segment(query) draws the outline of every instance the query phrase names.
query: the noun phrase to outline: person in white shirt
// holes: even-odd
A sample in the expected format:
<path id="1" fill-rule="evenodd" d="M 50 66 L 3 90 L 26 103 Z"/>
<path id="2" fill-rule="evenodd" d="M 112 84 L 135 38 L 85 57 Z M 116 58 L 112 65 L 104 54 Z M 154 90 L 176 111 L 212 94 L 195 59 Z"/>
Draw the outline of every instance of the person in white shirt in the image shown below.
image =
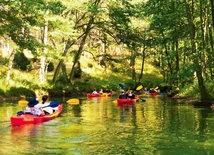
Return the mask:
<path id="1" fill-rule="evenodd" d="M 97 94 L 98 93 L 95 88 L 92 93 L 93 94 Z"/>
<path id="2" fill-rule="evenodd" d="M 39 103 L 37 99 L 36 101 L 36 98 L 33 98 L 33 97 L 29 99 L 28 106 L 25 108 L 24 113 L 27 114 L 31 114 L 40 116 L 41 115 L 45 115 L 44 111 L 43 110 L 41 105 L 39 104 L 37 103 Z"/>
<path id="3" fill-rule="evenodd" d="M 53 108 L 49 106 L 50 102 L 49 100 L 49 96 L 47 95 L 43 95 L 42 98 L 42 104 L 43 110 L 45 113 L 46 114 L 52 114 L 53 112 Z"/>

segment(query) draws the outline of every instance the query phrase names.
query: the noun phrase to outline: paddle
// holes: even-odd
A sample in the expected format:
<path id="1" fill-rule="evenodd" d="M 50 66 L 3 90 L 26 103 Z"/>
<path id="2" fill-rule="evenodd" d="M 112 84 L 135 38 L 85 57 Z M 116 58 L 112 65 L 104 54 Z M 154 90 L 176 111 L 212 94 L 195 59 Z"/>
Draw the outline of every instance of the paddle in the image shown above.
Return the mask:
<path id="1" fill-rule="evenodd" d="M 140 90 L 144 87 L 141 85 L 137 87 L 136 90 Z"/>
<path id="2" fill-rule="evenodd" d="M 114 100 L 113 103 L 117 103 L 117 100 Z"/>
<path id="3" fill-rule="evenodd" d="M 52 101 L 51 101 L 49 105 L 43 107 L 41 108 L 49 107 L 49 106 L 53 108 L 58 107 L 59 103 L 58 105 L 58 101 L 54 100 Z"/>
<path id="4" fill-rule="evenodd" d="M 18 101 L 18 105 L 21 106 L 27 106 L 28 105 L 28 101 L 24 99 L 22 99 Z"/>
<path id="5" fill-rule="evenodd" d="M 126 87 L 122 84 L 119 84 L 119 86 L 123 89 Z"/>
<path id="6" fill-rule="evenodd" d="M 66 102 L 69 104 L 78 105 L 79 103 L 79 99 L 75 98 L 71 98 L 73 99 L 70 99 Z"/>

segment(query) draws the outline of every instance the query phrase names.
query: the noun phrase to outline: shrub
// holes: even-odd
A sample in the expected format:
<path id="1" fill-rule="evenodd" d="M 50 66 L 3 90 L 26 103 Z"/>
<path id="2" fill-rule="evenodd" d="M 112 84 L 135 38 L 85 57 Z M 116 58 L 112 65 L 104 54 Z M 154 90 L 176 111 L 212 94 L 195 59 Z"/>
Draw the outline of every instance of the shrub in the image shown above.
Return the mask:
<path id="1" fill-rule="evenodd" d="M 5 96 L 5 94 L 4 90 L 0 89 L 0 96 Z"/>
<path id="2" fill-rule="evenodd" d="M 7 92 L 6 94 L 9 96 L 12 96 L 17 97 L 21 95 L 28 96 L 35 96 L 35 92 L 29 89 L 22 87 L 17 88 L 15 87 L 11 87 Z"/>
<path id="3" fill-rule="evenodd" d="M 78 62 L 76 67 L 75 70 L 74 77 L 77 78 L 81 78 L 82 70 L 81 69 L 80 62 Z"/>
<path id="4" fill-rule="evenodd" d="M 88 63 L 88 67 L 91 68 L 94 66 L 90 63 Z"/>
<path id="5" fill-rule="evenodd" d="M 27 70 L 28 66 L 30 63 L 30 62 L 24 54 L 23 52 L 18 52 L 15 54 L 14 61 L 14 65 L 15 63 L 14 67 L 20 69 L 24 71 Z"/>
<path id="6" fill-rule="evenodd" d="M 54 70 L 54 66 L 53 62 L 49 62 L 48 66 L 47 71 L 50 72 Z"/>

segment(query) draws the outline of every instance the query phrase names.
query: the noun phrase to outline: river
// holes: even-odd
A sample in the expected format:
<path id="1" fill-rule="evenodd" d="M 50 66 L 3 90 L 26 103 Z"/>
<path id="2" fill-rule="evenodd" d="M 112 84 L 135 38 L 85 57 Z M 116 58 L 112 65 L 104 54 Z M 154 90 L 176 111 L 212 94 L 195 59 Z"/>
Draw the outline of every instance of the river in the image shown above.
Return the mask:
<path id="1" fill-rule="evenodd" d="M 89 99 L 81 96 L 79 105 L 71 105 L 64 102 L 69 99 L 58 99 L 63 105 L 63 110 L 60 117 L 42 124 L 34 125 L 28 125 L 16 127 L 11 127 L 10 122 L 10 117 L 24 108 L 18 106 L 17 102 L 4 102 L 0 103 L 0 131 L 1 135 L 0 142 L 0 154 L 5 155 L 17 155 L 24 154 L 29 155 L 33 154 L 46 155 L 122 155 L 210 155 L 214 154 L 214 111 L 210 108 L 196 108 L 187 103 L 181 103 L 177 100 L 158 95 L 154 97 L 144 96 L 145 102 L 138 102 L 131 106 L 127 107 L 118 107 L 116 102 L 112 102 L 117 98 L 113 97 L 106 97 Z"/>

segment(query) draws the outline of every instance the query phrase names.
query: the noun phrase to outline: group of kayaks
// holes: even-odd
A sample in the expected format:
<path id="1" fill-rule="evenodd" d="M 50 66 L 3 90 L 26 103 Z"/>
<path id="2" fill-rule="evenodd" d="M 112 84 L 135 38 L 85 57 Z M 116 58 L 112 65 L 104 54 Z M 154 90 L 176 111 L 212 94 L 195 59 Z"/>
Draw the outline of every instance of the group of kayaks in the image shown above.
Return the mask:
<path id="1" fill-rule="evenodd" d="M 94 93 L 91 93 L 87 94 L 88 99 L 89 98 L 98 97 L 109 97 L 113 94 L 111 93 L 101 93 L 103 94 L 99 93 L 93 94 Z"/>
<path id="2" fill-rule="evenodd" d="M 55 112 L 51 114 L 47 114 L 43 116 L 36 116 L 36 115 L 21 113 L 23 114 L 17 114 L 17 116 L 14 116 L 10 117 L 11 122 L 11 126 L 17 126 L 29 124 L 39 124 L 50 120 L 55 118 L 59 116 L 62 111 L 64 105 L 60 104 L 59 103 L 58 108 Z M 118 106 L 130 105 L 136 102 L 139 102 L 140 100 L 140 96 L 135 97 L 137 98 L 131 99 L 119 99 L 118 97 L 117 102 Z M 97 93 L 98 94 L 94 94 L 90 93 L 92 94 L 87 94 L 88 99 L 89 98 L 100 97 L 109 97 L 113 94 L 111 93 L 105 93 L 101 94 Z M 153 96 L 157 95 L 157 93 L 152 93 L 149 95 Z"/>

